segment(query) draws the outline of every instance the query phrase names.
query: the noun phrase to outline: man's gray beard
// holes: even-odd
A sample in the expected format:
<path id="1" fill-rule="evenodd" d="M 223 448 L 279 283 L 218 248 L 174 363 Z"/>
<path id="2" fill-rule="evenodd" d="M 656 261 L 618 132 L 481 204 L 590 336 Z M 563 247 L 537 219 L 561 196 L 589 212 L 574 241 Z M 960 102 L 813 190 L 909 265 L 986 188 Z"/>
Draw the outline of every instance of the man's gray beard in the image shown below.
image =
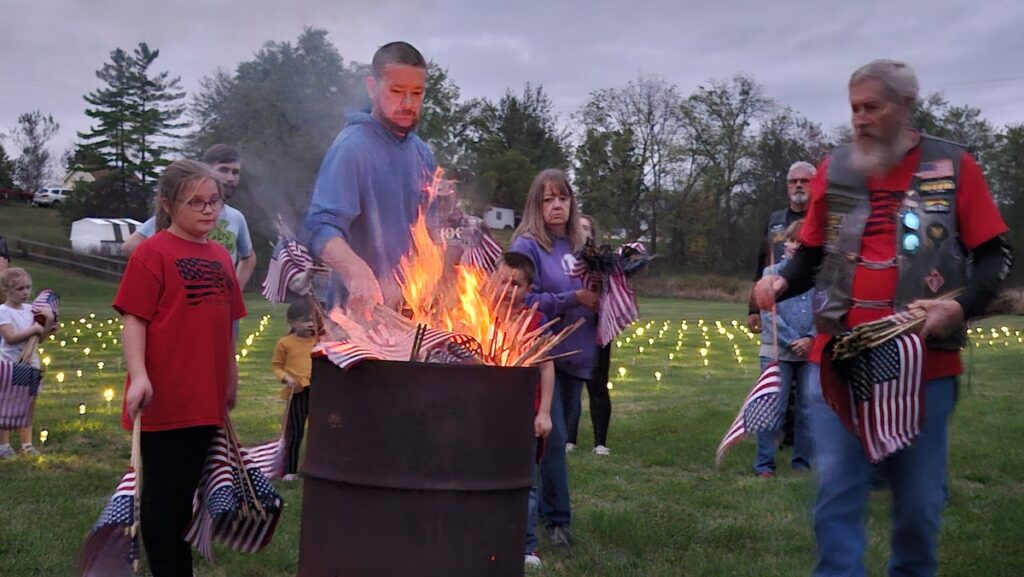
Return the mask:
<path id="1" fill-rule="evenodd" d="M 888 141 L 872 140 L 866 145 L 854 139 L 851 159 L 851 163 L 854 169 L 865 175 L 882 175 L 899 163 L 912 146 L 911 134 L 902 129 L 896 137 Z"/>
<path id="2" fill-rule="evenodd" d="M 791 200 L 793 203 L 802 205 L 807 203 L 808 199 L 808 194 L 805 192 L 800 192 L 792 194 Z"/>

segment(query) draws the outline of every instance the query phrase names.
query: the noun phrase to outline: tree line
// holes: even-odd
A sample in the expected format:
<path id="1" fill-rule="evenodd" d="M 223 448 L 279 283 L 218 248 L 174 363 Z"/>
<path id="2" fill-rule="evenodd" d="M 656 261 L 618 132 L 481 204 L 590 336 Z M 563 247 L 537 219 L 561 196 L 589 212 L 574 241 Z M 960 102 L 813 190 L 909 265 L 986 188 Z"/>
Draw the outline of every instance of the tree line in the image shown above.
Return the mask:
<path id="1" fill-rule="evenodd" d="M 833 146 L 850 138 L 848 127 L 829 130 L 769 97 L 755 78 L 745 75 L 710 80 L 689 93 L 656 75 L 641 75 L 620 86 L 595 90 L 575 113 L 560 119 L 544 87 L 529 83 L 496 99 L 463 99 L 458 84 L 441 65 L 431 61 L 419 133 L 477 212 L 490 204 L 521 210 L 532 178 L 540 169 L 559 166 L 571 174 L 584 210 L 595 217 L 604 231 L 625 239 L 643 238 L 661 258 L 659 269 L 746 275 L 750 273 L 767 214 L 786 205 L 786 169 L 797 160 L 820 162 Z M 269 42 L 232 71 L 218 69 L 202 80 L 199 90 L 187 100 L 178 78 L 153 69 L 160 52 L 141 42 L 132 52 L 116 49 L 96 73 L 105 86 L 84 96 L 92 126 L 64 158 L 65 168 L 92 173 L 96 181 L 78 183 L 74 200 L 61 208 L 67 223 L 85 215 L 147 217 L 159 169 L 176 155 L 198 157 L 211 143 L 234 143 L 243 153 L 244 178 L 234 203 L 248 216 L 259 252 L 266 254 L 279 215 L 294 227 L 300 220 L 324 152 L 344 125 L 346 110 L 369 108 L 364 86 L 368 64 L 344 59 L 323 30 L 308 28 L 295 41 Z M 981 164 L 1011 229 L 1011 243 L 1020 248 L 1024 239 L 1024 123 L 995 128 L 974 106 L 950 104 L 941 93 L 923 97 L 915 122 L 925 132 L 969 146 Z M 38 186 L 45 175 L 47 139 L 56 131 L 56 121 L 38 111 L 22 115 L 12 135 L 18 157 L 11 159 L 0 146 L 0 185 Z"/>

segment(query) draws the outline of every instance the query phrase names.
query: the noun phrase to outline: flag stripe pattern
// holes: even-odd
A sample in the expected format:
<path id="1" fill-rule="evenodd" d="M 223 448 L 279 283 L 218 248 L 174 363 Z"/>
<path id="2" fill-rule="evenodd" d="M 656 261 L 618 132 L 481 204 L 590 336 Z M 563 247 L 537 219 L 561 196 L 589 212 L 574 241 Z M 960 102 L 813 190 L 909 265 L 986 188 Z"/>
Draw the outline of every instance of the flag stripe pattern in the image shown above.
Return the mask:
<path id="1" fill-rule="evenodd" d="M 0 430 L 12 430 L 30 425 L 35 400 L 41 385 L 41 371 L 27 364 L 0 360 Z"/>
<path id="2" fill-rule="evenodd" d="M 395 350 L 401 351 L 405 356 L 401 358 L 390 356 L 384 352 L 373 348 L 371 343 L 357 344 L 350 341 L 324 341 L 317 344 L 312 351 L 313 356 L 325 356 L 332 362 L 344 370 L 366 360 L 382 360 L 409 361 L 408 355 L 412 348 L 414 333 L 409 333 L 401 346 L 396 346 Z M 461 336 L 447 331 L 427 327 L 420 346 L 421 358 L 425 357 L 431 350 L 440 347 L 447 347 L 447 342 L 452 342 L 460 340 Z"/>
<path id="3" fill-rule="evenodd" d="M 263 296 L 272 303 L 276 304 L 286 301 L 289 283 L 297 277 L 305 272 L 314 264 L 314 260 L 307 249 L 294 238 L 280 238 L 275 246 L 263 285 Z"/>
<path id="4" fill-rule="evenodd" d="M 853 397 L 853 419 L 865 453 L 872 462 L 879 462 L 894 453 L 910 446 L 921 430 L 924 409 L 922 380 L 923 348 L 920 337 L 915 334 L 897 336 L 876 347 L 866 350 L 856 357 L 851 367 L 850 383 Z"/>
<path id="5" fill-rule="evenodd" d="M 47 310 L 52 313 L 52 317 L 54 321 L 58 320 L 59 307 L 60 301 L 59 297 L 56 292 L 50 289 L 43 289 L 33 301 L 30 309 L 33 315 L 40 315 Z M 45 321 L 45 318 L 36 317 L 36 322 Z"/>
<path id="6" fill-rule="evenodd" d="M 119 575 L 133 573 L 133 569 L 139 558 L 139 546 L 138 533 L 131 531 L 137 517 L 135 495 L 138 487 L 135 469 L 130 468 L 120 481 L 113 495 L 109 498 L 100 515 L 87 536 L 81 554 L 82 576 L 108 577 L 112 571 Z"/>
<path id="7" fill-rule="evenodd" d="M 779 400 L 781 389 L 781 372 L 777 363 L 771 363 L 762 373 L 745 399 L 737 416 L 729 427 L 716 452 L 716 466 L 720 463 L 729 449 L 747 435 L 761 432 L 778 430 L 782 425 L 785 414 Z"/>
<path id="8" fill-rule="evenodd" d="M 481 269 L 489 273 L 493 273 L 496 270 L 498 261 L 502 258 L 502 249 L 500 245 L 490 234 L 484 232 L 479 243 L 469 248 L 463 252 L 460 260 L 460 264 L 471 266 Z"/>
<path id="9" fill-rule="evenodd" d="M 234 453 L 224 432 L 220 430 L 212 441 L 199 485 L 194 499 L 193 516 L 185 537 L 207 560 L 213 561 L 213 543 L 218 542 L 240 552 L 255 553 L 267 545 L 271 540 L 284 504 L 283 500 L 265 478 L 260 468 L 244 448 L 239 448 L 241 459 Z M 264 513 L 259 512 L 246 487 L 243 475 L 247 476 Z"/>

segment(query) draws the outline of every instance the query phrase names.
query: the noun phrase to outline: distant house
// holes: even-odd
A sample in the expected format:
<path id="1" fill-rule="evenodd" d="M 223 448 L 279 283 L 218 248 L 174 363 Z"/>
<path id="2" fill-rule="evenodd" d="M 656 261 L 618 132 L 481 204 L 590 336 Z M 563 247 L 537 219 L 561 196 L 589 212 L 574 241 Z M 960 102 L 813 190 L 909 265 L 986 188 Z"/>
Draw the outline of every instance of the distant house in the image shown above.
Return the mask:
<path id="1" fill-rule="evenodd" d="M 63 180 L 63 188 L 73 191 L 75 183 L 82 181 L 89 183 L 93 182 L 97 179 L 93 173 L 85 171 L 76 170 L 68 173 Z"/>
<path id="2" fill-rule="evenodd" d="M 489 206 L 484 215 L 484 220 L 488 227 L 492 229 L 514 229 L 516 225 L 515 218 L 515 214 L 513 209 L 493 206 Z"/>
<path id="3" fill-rule="evenodd" d="M 102 218 L 88 217 L 75 221 L 72 225 L 70 239 L 73 251 L 83 253 L 120 256 L 121 245 L 142 223 L 136 220 L 128 218 Z"/>

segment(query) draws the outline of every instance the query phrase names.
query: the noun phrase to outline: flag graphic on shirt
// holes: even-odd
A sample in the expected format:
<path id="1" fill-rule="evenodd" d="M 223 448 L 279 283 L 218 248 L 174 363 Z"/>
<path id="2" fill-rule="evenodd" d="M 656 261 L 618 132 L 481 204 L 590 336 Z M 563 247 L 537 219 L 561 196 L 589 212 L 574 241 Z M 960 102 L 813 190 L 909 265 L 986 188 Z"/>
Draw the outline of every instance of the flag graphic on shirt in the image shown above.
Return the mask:
<path id="1" fill-rule="evenodd" d="M 910 446 L 921 430 L 924 411 L 922 380 L 923 348 L 919 335 L 911 334 L 898 336 L 875 347 L 864 351 L 850 362 L 847 377 L 853 402 L 851 417 L 865 453 L 872 462 L 877 462 L 902 449 Z"/>
<path id="2" fill-rule="evenodd" d="M 187 301 L 191 305 L 196 305 L 211 299 L 226 300 L 233 286 L 233 282 L 220 261 L 197 258 L 185 258 L 175 261 L 176 266 L 181 277 L 185 282 L 185 289 Z"/>
<path id="3" fill-rule="evenodd" d="M 0 360 L 0 430 L 12 430 L 30 425 L 35 399 L 41 384 L 41 371 L 27 364 L 17 363 L 4 360 Z"/>
<path id="4" fill-rule="evenodd" d="M 736 417 L 723 438 L 716 452 L 716 466 L 720 463 L 729 449 L 747 435 L 762 432 L 779 430 L 782 426 L 785 415 L 784 407 L 780 406 L 781 372 L 777 363 L 771 363 L 762 373 L 745 399 Z"/>

